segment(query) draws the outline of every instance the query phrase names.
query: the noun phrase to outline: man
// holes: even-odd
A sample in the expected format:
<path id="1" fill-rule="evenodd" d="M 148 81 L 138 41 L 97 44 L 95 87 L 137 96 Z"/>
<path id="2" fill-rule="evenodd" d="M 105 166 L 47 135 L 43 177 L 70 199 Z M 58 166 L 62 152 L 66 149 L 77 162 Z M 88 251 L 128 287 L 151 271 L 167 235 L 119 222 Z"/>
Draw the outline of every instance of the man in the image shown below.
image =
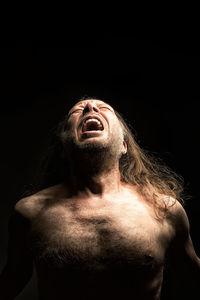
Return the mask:
<path id="1" fill-rule="evenodd" d="M 75 104 L 61 124 L 58 134 L 59 142 L 59 155 L 67 169 L 66 176 L 59 184 L 53 185 L 22 199 L 16 204 L 10 225 L 10 237 L 7 263 L 2 273 L 0 286 L 1 299 L 14 299 L 30 279 L 34 263 L 37 272 L 39 299 L 43 300 L 68 299 L 141 299 L 156 300 L 161 298 L 164 265 L 168 256 L 175 274 L 176 286 L 179 295 L 187 295 L 188 299 L 198 299 L 200 279 L 200 261 L 195 253 L 189 233 L 189 223 L 185 212 L 179 201 L 180 195 L 180 187 L 177 181 L 167 168 L 160 168 L 159 164 L 146 156 L 136 143 L 124 121 L 120 116 L 109 104 L 97 99 L 86 99 Z"/>

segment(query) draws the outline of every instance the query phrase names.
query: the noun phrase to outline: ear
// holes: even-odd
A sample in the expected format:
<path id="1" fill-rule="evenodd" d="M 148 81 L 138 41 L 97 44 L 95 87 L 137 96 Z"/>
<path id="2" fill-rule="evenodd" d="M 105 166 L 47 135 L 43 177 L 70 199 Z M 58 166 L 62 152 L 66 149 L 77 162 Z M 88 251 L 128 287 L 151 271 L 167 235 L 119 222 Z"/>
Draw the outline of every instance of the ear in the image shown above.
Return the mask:
<path id="1" fill-rule="evenodd" d="M 127 153 L 127 144 L 124 140 L 123 143 L 122 153 L 123 155 Z"/>

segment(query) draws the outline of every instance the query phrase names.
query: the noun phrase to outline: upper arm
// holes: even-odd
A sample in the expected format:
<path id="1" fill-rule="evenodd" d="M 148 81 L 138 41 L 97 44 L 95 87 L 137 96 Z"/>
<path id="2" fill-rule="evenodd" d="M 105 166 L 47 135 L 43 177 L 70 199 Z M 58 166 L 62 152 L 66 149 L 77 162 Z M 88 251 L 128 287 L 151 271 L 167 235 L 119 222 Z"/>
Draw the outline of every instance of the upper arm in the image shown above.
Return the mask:
<path id="1" fill-rule="evenodd" d="M 33 270 L 33 266 L 31 254 L 28 245 L 28 241 L 27 236 L 28 238 L 29 225 L 28 221 L 17 211 L 13 210 L 12 216 L 11 216 L 8 229 L 9 233 L 8 239 L 7 256 L 7 260 L 4 268 L 1 274 L 0 279 L 0 295 L 4 295 L 5 299 L 13 299 L 10 295 L 10 298 L 7 296 L 11 294 L 13 295 L 17 295 L 31 278 Z"/>
<path id="2" fill-rule="evenodd" d="M 175 280 L 184 292 L 187 290 L 191 292 L 195 290 L 199 292 L 200 278 L 200 260 L 196 254 L 191 238 L 190 233 L 190 227 L 188 218 L 186 212 L 178 201 L 173 209 L 172 216 L 175 234 L 169 250 L 170 259 L 174 275 Z"/>

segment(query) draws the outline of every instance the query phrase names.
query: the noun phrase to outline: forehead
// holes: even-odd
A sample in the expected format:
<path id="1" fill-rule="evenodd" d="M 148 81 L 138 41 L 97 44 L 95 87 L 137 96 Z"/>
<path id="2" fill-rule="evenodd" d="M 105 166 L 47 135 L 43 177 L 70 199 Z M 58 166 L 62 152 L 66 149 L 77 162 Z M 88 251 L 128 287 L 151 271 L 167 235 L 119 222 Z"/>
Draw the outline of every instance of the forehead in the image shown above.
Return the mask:
<path id="1" fill-rule="evenodd" d="M 83 105 L 84 106 L 88 104 L 89 103 L 98 105 L 102 105 L 102 104 L 107 106 L 113 109 L 109 104 L 101 100 L 95 99 L 86 99 L 88 100 L 83 100 L 78 102 L 75 104 L 74 104 L 72 108 L 74 107 Z"/>

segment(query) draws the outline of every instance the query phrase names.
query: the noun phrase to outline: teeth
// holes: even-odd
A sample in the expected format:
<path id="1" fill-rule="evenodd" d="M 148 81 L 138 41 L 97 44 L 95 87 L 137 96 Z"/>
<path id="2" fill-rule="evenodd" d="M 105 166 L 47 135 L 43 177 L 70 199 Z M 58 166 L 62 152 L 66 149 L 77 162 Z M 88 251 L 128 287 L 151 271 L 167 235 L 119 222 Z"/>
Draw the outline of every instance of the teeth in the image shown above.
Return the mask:
<path id="1" fill-rule="evenodd" d="M 91 118 L 93 119 L 88 119 L 85 121 L 85 125 L 86 124 L 90 122 L 95 122 L 99 125 L 102 126 L 101 122 L 99 120 L 95 119 Z"/>
<path id="2" fill-rule="evenodd" d="M 87 126 L 88 123 L 93 122 L 94 124 L 94 122 L 98 125 L 98 129 L 95 130 L 103 130 L 103 125 L 102 124 L 98 119 L 94 118 L 88 118 L 90 119 L 86 119 L 86 121 L 84 121 L 83 127 L 84 129 L 82 130 L 86 130 Z"/>

